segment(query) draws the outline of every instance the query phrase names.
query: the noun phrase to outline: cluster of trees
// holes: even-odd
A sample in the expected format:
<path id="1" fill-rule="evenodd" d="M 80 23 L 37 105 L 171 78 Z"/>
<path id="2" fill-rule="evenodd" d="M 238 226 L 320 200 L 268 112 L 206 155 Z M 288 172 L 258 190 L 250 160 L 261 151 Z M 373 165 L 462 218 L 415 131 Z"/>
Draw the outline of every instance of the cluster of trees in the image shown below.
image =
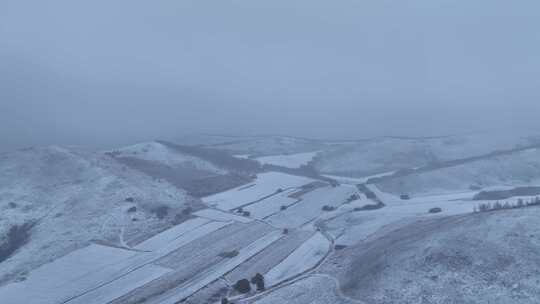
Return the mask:
<path id="1" fill-rule="evenodd" d="M 540 205 L 540 197 L 536 197 L 526 202 L 526 201 L 521 198 L 514 204 L 508 202 L 502 203 L 498 201 L 492 204 L 491 202 L 481 204 L 477 207 L 475 207 L 475 212 L 485 212 L 498 210 L 522 208 L 532 206 L 536 206 Z"/>
<path id="2" fill-rule="evenodd" d="M 193 208 L 190 206 L 185 207 L 181 212 L 175 214 L 173 218 L 172 217 L 172 222 L 175 226 L 181 223 L 191 216 L 192 211 L 193 213 Z M 165 219 L 169 214 L 171 210 L 171 208 L 165 205 L 161 205 L 153 208 L 149 211 L 154 214 L 155 214 L 158 219 L 161 220 Z M 126 211 L 129 213 L 133 213 L 137 211 L 137 207 L 133 206 Z"/>
<path id="3" fill-rule="evenodd" d="M 350 203 L 352 202 L 360 199 L 360 196 L 357 194 L 352 194 L 351 196 L 346 199 L 346 203 Z"/>
<path id="4" fill-rule="evenodd" d="M 540 187 L 519 187 L 508 190 L 484 191 L 480 192 L 473 197 L 473 200 L 502 200 L 518 196 L 535 196 L 540 194 Z"/>
<path id="5" fill-rule="evenodd" d="M 178 213 L 175 215 L 172 223 L 175 225 L 177 225 L 183 222 L 188 219 L 193 211 L 193 209 L 191 206 L 187 206 L 189 207 L 184 208 L 181 213 Z"/>
<path id="6" fill-rule="evenodd" d="M 243 209 L 244 208 L 240 207 L 236 210 L 236 213 L 238 213 L 242 215 L 242 216 L 249 217 L 251 216 L 251 213 L 248 211 L 243 210 Z"/>
<path id="7" fill-rule="evenodd" d="M 332 211 L 336 210 L 336 207 L 328 205 L 324 205 L 322 208 L 322 211 Z"/>
<path id="8" fill-rule="evenodd" d="M 0 262 L 2 262 L 11 256 L 14 252 L 25 244 L 28 240 L 30 236 L 30 229 L 33 227 L 34 223 L 23 223 L 25 224 L 11 226 L 7 234 L 4 238 L 0 238 Z"/>
<path id="9" fill-rule="evenodd" d="M 251 280 L 245 279 L 238 280 L 234 285 L 234 289 L 241 293 L 248 293 L 252 290 L 251 285 L 255 285 L 257 291 L 264 291 L 265 289 L 265 282 L 264 277 L 262 274 L 258 273 L 256 275 L 251 278 Z"/>
<path id="10" fill-rule="evenodd" d="M 168 215 L 170 207 L 163 205 L 161 206 L 159 206 L 152 209 L 150 211 L 156 215 L 158 219 L 162 220 L 163 219 Z"/>
<path id="11" fill-rule="evenodd" d="M 369 199 L 382 204 L 382 203 L 375 193 L 368 188 L 365 184 L 357 184 L 357 189 L 363 193 Z"/>
<path id="12" fill-rule="evenodd" d="M 375 204 L 368 204 L 361 207 L 356 207 L 352 210 L 355 211 L 363 211 L 376 210 L 384 207 L 385 205 L 381 202 L 380 201 Z"/>
<path id="13" fill-rule="evenodd" d="M 438 213 L 442 212 L 442 209 L 439 207 L 435 207 L 428 210 L 430 211 L 427 212 L 432 213 Z"/>
<path id="14" fill-rule="evenodd" d="M 234 289 L 238 292 L 244 294 L 246 294 L 252 291 L 252 285 L 254 285 L 257 291 L 264 291 L 265 289 L 265 282 L 263 274 L 257 273 L 250 280 L 246 279 L 241 279 L 236 282 L 233 286 Z M 228 304 L 232 303 L 227 299 L 229 298 L 225 297 L 221 299 L 221 304 Z"/>

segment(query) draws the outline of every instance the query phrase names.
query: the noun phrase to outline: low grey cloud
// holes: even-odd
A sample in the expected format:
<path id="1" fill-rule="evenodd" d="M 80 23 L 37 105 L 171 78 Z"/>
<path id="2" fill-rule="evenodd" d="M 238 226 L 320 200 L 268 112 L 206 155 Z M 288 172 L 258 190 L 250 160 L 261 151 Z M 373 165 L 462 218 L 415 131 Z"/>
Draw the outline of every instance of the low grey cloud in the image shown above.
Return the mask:
<path id="1" fill-rule="evenodd" d="M 133 1 L 3 0 L 0 4 L 0 150 L 40 144 L 114 145 L 155 138 L 174 138 L 182 134 L 196 132 L 251 134 L 274 133 L 313 137 L 358 138 L 382 135 L 433 135 L 512 127 L 517 132 L 536 128 L 540 105 L 540 3 L 536 1 L 509 2 L 500 0 L 456 1 L 445 0 L 371 1 L 274 0 L 270 1 Z"/>

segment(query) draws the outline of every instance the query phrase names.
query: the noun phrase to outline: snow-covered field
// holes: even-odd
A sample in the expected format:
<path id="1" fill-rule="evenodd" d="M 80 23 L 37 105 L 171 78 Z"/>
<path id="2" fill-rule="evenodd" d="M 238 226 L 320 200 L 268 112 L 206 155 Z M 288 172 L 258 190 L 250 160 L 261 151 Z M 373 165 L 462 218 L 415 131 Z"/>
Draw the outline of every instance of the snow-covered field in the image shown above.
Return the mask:
<path id="1" fill-rule="evenodd" d="M 465 191 L 447 191 L 441 192 L 435 191 L 427 193 L 420 195 L 414 195 L 410 196 L 410 199 L 406 200 L 401 199 L 400 197 L 391 193 L 385 192 L 380 190 L 378 186 L 374 185 L 367 185 L 368 188 L 376 194 L 378 198 L 382 200 L 385 204 L 390 205 L 400 205 L 413 206 L 417 204 L 429 203 L 441 201 L 471 200 L 477 192 L 469 190 Z"/>
<path id="2" fill-rule="evenodd" d="M 348 185 L 341 185 L 336 187 L 326 186 L 328 187 L 319 188 L 302 196 L 301 201 L 286 209 L 268 218 L 267 222 L 277 227 L 286 228 L 300 227 L 315 220 L 320 216 L 328 212 L 322 210 L 324 206 L 328 206 L 337 208 L 345 203 L 350 196 L 358 192 L 356 187 Z"/>
<path id="3" fill-rule="evenodd" d="M 247 247 L 240 249 L 238 255 L 230 259 L 224 261 L 215 266 L 200 273 L 185 284 L 173 289 L 161 296 L 149 302 L 151 304 L 174 304 L 190 296 L 196 292 L 227 273 L 248 259 L 264 249 L 282 237 L 281 232 L 275 231 L 268 234 L 247 246 Z"/>
<path id="4" fill-rule="evenodd" d="M 305 242 L 283 261 L 270 270 L 269 272 L 265 274 L 265 281 L 268 286 L 272 286 L 302 273 L 316 266 L 324 257 L 329 252 L 331 244 L 327 238 L 320 233 L 316 233 L 315 235 Z"/>
<path id="5" fill-rule="evenodd" d="M 203 202 L 211 206 L 224 210 L 231 210 L 254 202 L 277 193 L 279 189 L 284 190 L 301 187 L 314 181 L 312 179 L 275 172 L 267 172 L 258 175 L 256 180 L 252 184 L 235 188 L 225 192 L 220 193 L 203 198 Z"/>
<path id="6" fill-rule="evenodd" d="M 171 241 L 163 242 L 160 247 L 156 250 L 152 252 L 153 254 L 152 260 L 156 260 L 161 257 L 165 256 L 170 253 L 174 251 L 182 246 L 187 244 L 195 240 L 203 237 L 232 223 L 233 222 L 210 222 L 200 226 L 193 230 L 179 236 Z"/>
<path id="7" fill-rule="evenodd" d="M 172 271 L 172 270 L 155 265 L 149 264 L 143 266 L 116 280 L 108 284 L 84 294 L 81 296 L 67 302 L 70 304 L 99 304 L 108 303 L 126 294 L 131 291 L 144 285 Z"/>
<path id="8" fill-rule="evenodd" d="M 336 239 L 336 243 L 340 245 L 351 245 L 365 240 L 376 232 L 385 227 L 389 227 L 414 220 L 438 216 L 445 216 L 472 213 L 479 203 L 472 200 L 473 192 L 464 192 L 426 195 L 417 197 L 413 197 L 409 200 L 402 200 L 398 197 L 394 195 L 380 191 L 376 186 L 372 185 L 367 186 L 387 205 L 380 209 L 368 211 L 361 211 L 345 213 L 326 222 L 326 227 L 329 231 Z M 441 208 L 442 212 L 433 214 L 428 212 L 433 208 Z"/>
<path id="9" fill-rule="evenodd" d="M 241 279 L 254 277 L 257 273 L 264 274 L 283 261 L 293 252 L 306 241 L 310 239 L 315 232 L 302 230 L 291 230 L 281 238 L 270 246 L 229 273 L 224 278 L 230 282 L 236 282 Z"/>
<path id="10" fill-rule="evenodd" d="M 123 263 L 137 255 L 137 253 L 133 251 L 97 245 L 95 244 L 73 252 L 63 257 L 41 267 L 31 272 L 26 280 L 21 282 L 9 284 L 0 289 L 0 298 L 4 304 L 37 303 L 41 304 L 52 303 L 62 303 L 72 298 L 100 285 L 104 282 L 111 280 L 110 273 L 103 271 L 114 265 L 119 263 Z"/>
<path id="11" fill-rule="evenodd" d="M 282 206 L 288 207 L 299 200 L 288 196 L 296 191 L 293 188 L 292 190 L 286 191 L 270 197 L 244 208 L 247 211 L 251 213 L 251 217 L 258 219 L 263 219 L 277 213 L 281 211 Z"/>
<path id="12" fill-rule="evenodd" d="M 298 168 L 302 166 L 307 165 L 319 152 L 318 150 L 313 152 L 309 152 L 293 154 L 285 155 L 277 155 L 267 156 L 256 158 L 262 165 L 267 164 L 285 167 L 290 168 Z"/>
<path id="13" fill-rule="evenodd" d="M 208 220 L 196 218 L 159 234 L 137 246 L 137 250 L 149 250 L 147 251 L 136 251 L 97 245 L 92 245 L 76 251 L 30 272 L 28 279 L 20 283 L 8 284 L 0 289 L 0 298 L 8 299 L 10 303 L 52 303 L 92 303 L 98 299 L 105 299 L 109 302 L 171 271 L 165 268 L 156 266 L 150 264 L 183 246 L 210 233 L 231 224 L 227 222 L 209 222 Z M 47 277 L 56 279 L 46 279 Z"/>
<path id="14" fill-rule="evenodd" d="M 139 250 L 146 251 L 153 251 L 163 247 L 163 246 L 172 242 L 180 237 L 197 229 L 204 225 L 208 224 L 210 220 L 202 218 L 194 218 L 183 223 L 175 226 L 171 228 L 148 239 L 134 247 Z"/>

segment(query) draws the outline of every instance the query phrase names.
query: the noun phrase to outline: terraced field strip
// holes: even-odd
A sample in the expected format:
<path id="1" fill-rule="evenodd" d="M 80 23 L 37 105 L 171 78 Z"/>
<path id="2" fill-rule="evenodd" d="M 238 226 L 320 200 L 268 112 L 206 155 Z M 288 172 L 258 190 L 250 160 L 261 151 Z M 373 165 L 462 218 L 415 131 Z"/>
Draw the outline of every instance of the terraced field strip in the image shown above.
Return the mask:
<path id="1" fill-rule="evenodd" d="M 163 275 L 172 271 L 173 270 L 150 264 L 148 264 L 100 288 L 88 293 L 69 302 L 71 304 L 99 304 L 108 303 L 124 295 L 137 288 L 142 286 Z"/>
<path id="2" fill-rule="evenodd" d="M 92 293 L 98 293 L 102 290 L 106 291 L 111 284 L 115 284 L 116 280 L 120 280 L 134 272 L 150 264 L 185 245 L 212 232 L 231 224 L 230 222 L 210 222 L 188 232 L 171 241 L 167 238 L 163 238 L 163 243 L 159 249 L 151 252 L 144 252 L 136 254 L 111 266 L 91 273 L 86 276 L 101 278 L 100 280 L 95 279 L 94 282 L 100 282 L 100 284 L 87 289 L 77 294 L 66 299 L 61 303 L 79 303 L 78 299 Z M 69 284 L 76 286 L 80 284 L 76 279 Z M 124 294 L 128 292 L 132 290 L 127 290 Z"/>
<path id="3" fill-rule="evenodd" d="M 281 282 L 306 272 L 310 269 L 314 268 L 327 254 L 331 249 L 331 243 L 322 233 L 318 232 L 307 241 L 306 241 L 298 248 L 288 256 L 288 257 L 265 274 L 265 279 L 268 286 L 273 286 L 278 284 Z"/>
<path id="4" fill-rule="evenodd" d="M 162 232 L 147 240 L 133 247 L 140 250 L 153 251 L 160 248 L 164 245 L 200 227 L 201 226 L 210 222 L 210 220 L 201 218 L 193 218 L 195 219 L 188 220 L 180 224 Z"/>
<path id="5" fill-rule="evenodd" d="M 281 231 L 273 231 L 245 247 L 240 250 L 238 255 L 230 259 L 224 261 L 211 268 L 207 269 L 191 279 L 191 280 L 171 290 L 163 295 L 148 302 L 148 304 L 174 304 L 187 298 L 202 288 L 215 281 L 247 260 L 272 244 L 282 237 Z"/>
<path id="6" fill-rule="evenodd" d="M 208 205 L 223 210 L 232 210 L 250 205 L 277 194 L 279 189 L 285 190 L 299 187 L 313 182 L 313 179 L 277 172 L 266 172 L 258 175 L 253 186 L 247 188 L 241 187 L 233 189 L 203 198 L 203 202 Z"/>

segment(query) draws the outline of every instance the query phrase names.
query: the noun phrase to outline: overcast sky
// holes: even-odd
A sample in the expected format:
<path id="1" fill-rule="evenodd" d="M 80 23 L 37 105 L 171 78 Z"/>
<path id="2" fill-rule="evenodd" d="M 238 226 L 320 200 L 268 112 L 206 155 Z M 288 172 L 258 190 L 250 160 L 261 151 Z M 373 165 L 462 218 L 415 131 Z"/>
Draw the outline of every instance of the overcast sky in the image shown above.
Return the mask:
<path id="1" fill-rule="evenodd" d="M 94 0 L 90 1 L 62 0 L 0 0 L 0 150 L 32 145 L 55 144 L 110 145 L 156 138 L 170 138 L 192 132 L 251 134 L 269 133 L 313 137 L 360 138 L 382 135 L 428 135 L 458 133 L 495 128 L 540 129 L 540 0 L 462 0 L 327 0 L 213 0 Z"/>

